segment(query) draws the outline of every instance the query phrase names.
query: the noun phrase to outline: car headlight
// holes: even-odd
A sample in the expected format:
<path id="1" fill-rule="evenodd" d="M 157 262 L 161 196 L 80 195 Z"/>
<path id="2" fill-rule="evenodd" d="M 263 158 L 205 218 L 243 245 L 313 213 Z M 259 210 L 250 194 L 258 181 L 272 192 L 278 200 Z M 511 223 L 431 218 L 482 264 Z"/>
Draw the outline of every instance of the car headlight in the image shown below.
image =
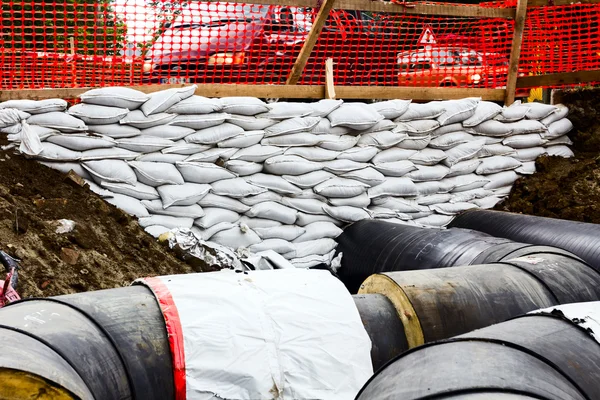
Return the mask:
<path id="1" fill-rule="evenodd" d="M 209 57 L 207 63 L 214 65 L 218 64 L 219 65 L 224 65 L 243 64 L 245 60 L 245 52 L 228 52 L 226 53 L 217 53 Z"/>
<path id="2" fill-rule="evenodd" d="M 155 66 L 154 64 L 150 63 L 144 63 L 143 66 L 143 72 L 152 72 Z"/>
<path id="3" fill-rule="evenodd" d="M 481 81 L 481 76 L 478 74 L 475 74 L 471 75 L 470 79 L 472 83 L 477 84 Z"/>

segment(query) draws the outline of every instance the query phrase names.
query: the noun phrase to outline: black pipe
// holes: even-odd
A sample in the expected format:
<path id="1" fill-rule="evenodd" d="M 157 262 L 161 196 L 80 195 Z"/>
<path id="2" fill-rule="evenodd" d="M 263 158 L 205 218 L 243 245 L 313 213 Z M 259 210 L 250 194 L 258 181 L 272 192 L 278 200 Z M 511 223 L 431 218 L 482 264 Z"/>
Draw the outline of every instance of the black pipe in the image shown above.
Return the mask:
<path id="1" fill-rule="evenodd" d="M 548 314 L 529 314 L 444 341 L 433 343 L 408 351 L 389 363 L 368 381 L 356 398 L 362 400 L 404 399 L 408 400 L 425 399 L 465 399 L 474 400 L 493 398 L 512 400 L 533 398 L 538 399 L 583 399 L 590 400 L 600 398 L 600 346 L 590 333 L 565 318 Z"/>
<path id="2" fill-rule="evenodd" d="M 348 226 L 338 238 L 337 254 L 343 253 L 341 266 L 336 273 L 352 294 L 356 293 L 364 280 L 369 276 L 376 273 L 449 267 L 462 265 L 485 264 L 525 255 L 543 253 L 565 254 L 574 257 L 571 253 L 557 248 L 534 246 L 524 243 L 518 243 L 508 239 L 498 238 L 476 231 L 464 229 L 429 229 L 371 220 L 363 220 Z"/>
<path id="3" fill-rule="evenodd" d="M 466 211 L 459 215 L 449 225 L 453 227 L 473 229 L 499 237 L 535 244 L 554 246 L 567 250 L 580 257 L 597 270 L 600 271 L 600 229 L 600 224 L 595 224 L 519 214 L 499 211 L 480 210 Z"/>

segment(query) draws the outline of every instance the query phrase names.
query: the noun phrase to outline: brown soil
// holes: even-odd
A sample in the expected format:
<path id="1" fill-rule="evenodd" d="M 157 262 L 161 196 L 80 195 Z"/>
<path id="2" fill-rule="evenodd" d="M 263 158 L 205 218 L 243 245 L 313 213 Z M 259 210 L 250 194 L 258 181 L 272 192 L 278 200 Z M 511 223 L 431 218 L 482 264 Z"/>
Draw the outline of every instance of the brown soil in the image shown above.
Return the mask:
<path id="1" fill-rule="evenodd" d="M 6 152 L 0 151 L 0 249 L 22 260 L 19 278 L 18 291 L 22 297 L 55 295 L 118 287 L 128 285 L 135 279 L 139 277 L 193 272 L 192 267 L 177 259 L 170 250 L 162 246 L 140 228 L 136 220 L 103 200 L 65 175 L 35 162 L 16 155 L 11 151 Z M 72 232 L 64 234 L 55 233 L 58 219 L 75 220 L 76 226 Z M 3 269 L 0 265 L 0 280 L 4 277 Z M 0 138 L 0 144 L 5 144 L 4 138 Z"/>
<path id="2" fill-rule="evenodd" d="M 572 147 L 576 157 L 569 159 L 558 157 L 540 157 L 536 162 L 537 174 L 519 179 L 516 183 L 508 199 L 498 205 L 495 209 L 535 215 L 596 223 L 600 223 L 600 89 L 581 89 L 562 93 L 561 102 L 570 108 L 569 118 L 576 128 L 568 135 L 574 143 Z"/>

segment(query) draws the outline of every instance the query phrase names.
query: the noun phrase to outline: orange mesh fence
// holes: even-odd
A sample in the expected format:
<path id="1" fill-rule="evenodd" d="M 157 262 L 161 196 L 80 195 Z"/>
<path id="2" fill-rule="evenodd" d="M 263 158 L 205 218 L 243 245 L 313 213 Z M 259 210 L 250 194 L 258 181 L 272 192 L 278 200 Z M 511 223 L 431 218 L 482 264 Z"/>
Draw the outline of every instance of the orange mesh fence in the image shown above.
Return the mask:
<path id="1" fill-rule="evenodd" d="M 2 0 L 0 47 L 0 89 L 77 87 L 171 83 L 216 83 L 281 84 L 285 82 L 304 43 L 312 28 L 318 9 L 297 7 L 218 2 L 186 2 L 174 0 Z M 437 17 L 409 14 L 391 14 L 338 9 L 331 11 L 298 84 L 325 84 L 325 59 L 333 57 L 335 85 L 376 85 L 428 87 L 443 86 L 501 88 L 505 86 L 514 24 L 512 20 L 497 18 Z M 523 76 L 580 70 L 600 69 L 598 41 L 598 19 L 600 4 L 529 8 L 519 70 Z M 485 7 L 514 7 L 514 1 L 482 3 Z"/>

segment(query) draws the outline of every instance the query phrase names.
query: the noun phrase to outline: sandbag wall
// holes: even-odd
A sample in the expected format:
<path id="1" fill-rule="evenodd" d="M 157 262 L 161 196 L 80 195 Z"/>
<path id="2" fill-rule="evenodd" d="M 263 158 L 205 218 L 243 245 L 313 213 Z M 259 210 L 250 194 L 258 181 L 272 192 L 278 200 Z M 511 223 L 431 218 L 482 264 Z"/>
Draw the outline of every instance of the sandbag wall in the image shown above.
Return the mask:
<path id="1" fill-rule="evenodd" d="M 184 88 L 166 90 L 149 95 L 127 88 L 92 89 L 80 96 L 82 103 L 69 108 L 63 100 L 28 101 L 20 100 L 1 103 L 0 129 L 25 153 L 60 171 L 73 170 L 87 180 L 91 188 L 111 203 L 136 216 L 147 231 L 156 236 L 175 227 L 192 228 L 200 238 L 234 248 L 243 247 L 252 251 L 275 250 L 298 267 L 310 267 L 331 261 L 336 244 L 335 240 L 344 224 L 368 218 L 443 228 L 456 213 L 473 208 L 491 208 L 507 195 L 518 176 L 535 172 L 535 159 L 542 154 L 571 156 L 567 134 L 571 127 L 565 106 L 517 103 L 507 108 L 475 98 L 419 104 L 404 99 L 368 104 L 328 100 L 311 103 L 279 103 L 268 105 L 256 98 L 242 97 L 211 99 L 194 95 L 196 86 Z"/>

